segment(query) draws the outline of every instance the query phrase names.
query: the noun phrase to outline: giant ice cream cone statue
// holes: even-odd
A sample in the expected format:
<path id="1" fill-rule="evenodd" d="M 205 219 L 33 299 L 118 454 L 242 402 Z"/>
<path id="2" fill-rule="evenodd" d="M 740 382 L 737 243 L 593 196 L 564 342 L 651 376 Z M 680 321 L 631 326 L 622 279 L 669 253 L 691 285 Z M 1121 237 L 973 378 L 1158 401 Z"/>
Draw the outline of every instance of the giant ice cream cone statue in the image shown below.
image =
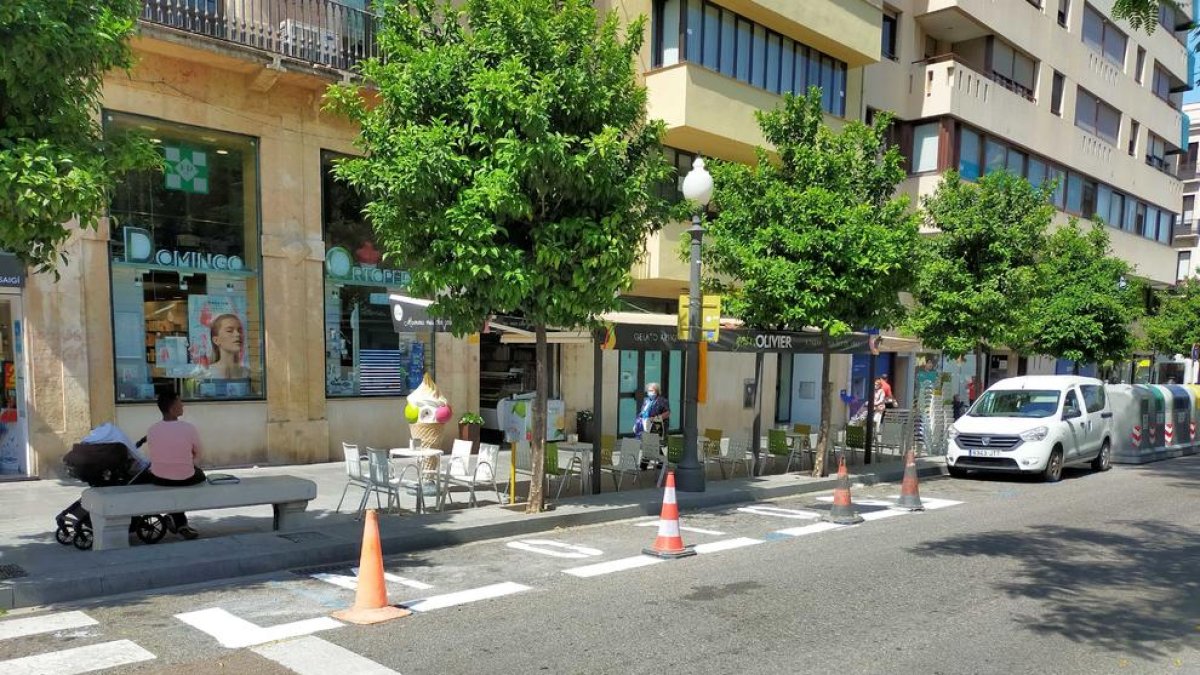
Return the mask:
<path id="1" fill-rule="evenodd" d="M 428 373 L 425 373 L 421 386 L 408 395 L 405 415 L 410 424 L 410 431 L 412 438 L 420 442 L 424 447 L 442 450 L 442 436 L 446 422 L 450 420 L 452 411 L 446 399 Z"/>

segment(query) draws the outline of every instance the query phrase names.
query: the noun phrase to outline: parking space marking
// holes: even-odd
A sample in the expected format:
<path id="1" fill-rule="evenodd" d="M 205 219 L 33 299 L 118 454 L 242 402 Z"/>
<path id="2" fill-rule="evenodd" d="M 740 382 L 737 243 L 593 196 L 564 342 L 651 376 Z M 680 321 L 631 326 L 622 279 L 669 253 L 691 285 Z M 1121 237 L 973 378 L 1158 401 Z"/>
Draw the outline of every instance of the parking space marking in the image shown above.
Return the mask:
<path id="1" fill-rule="evenodd" d="M 386 581 L 409 587 L 418 590 L 428 590 L 433 588 L 433 586 L 422 582 L 397 575 L 384 571 L 384 577 Z M 355 567 L 350 570 L 357 576 L 359 572 L 359 568 Z"/>
<path id="2" fill-rule="evenodd" d="M 329 617 L 323 617 L 299 621 L 268 627 L 262 627 L 233 615 L 222 608 L 211 608 L 203 610 L 174 615 L 177 619 L 211 636 L 223 646 L 232 649 L 243 648 L 310 634 L 319 631 L 341 627 L 343 624 Z"/>
<path id="3" fill-rule="evenodd" d="M 815 511 L 790 509 L 764 505 L 754 505 L 747 507 L 739 507 L 737 511 L 751 514 L 796 519 L 801 519 L 810 520 L 819 518 L 821 514 Z"/>
<path id="4" fill-rule="evenodd" d="M 696 545 L 695 549 L 698 554 L 705 554 L 734 549 L 764 543 L 764 540 L 742 537 L 724 540 Z"/>
<path id="5" fill-rule="evenodd" d="M 714 536 L 723 536 L 727 533 L 717 531 L 681 525 L 679 528 L 681 531 Z M 654 520 L 634 523 L 635 527 L 658 527 L 660 520 L 655 518 Z"/>
<path id="6" fill-rule="evenodd" d="M 885 519 L 891 517 L 906 515 L 913 513 L 908 511 L 896 510 L 889 509 L 887 510 L 872 511 L 864 512 L 860 514 L 864 521 L 873 521 Z"/>
<path id="7" fill-rule="evenodd" d="M 0 662 L 0 671 L 8 675 L 68 675 L 91 672 L 156 659 L 155 655 L 129 640 L 119 640 L 29 656 Z"/>
<path id="8" fill-rule="evenodd" d="M 934 510 L 962 504 L 965 502 L 945 499 L 925 497 L 921 499 L 922 503 L 926 510 Z M 899 500 L 899 494 L 893 498 Z"/>
<path id="9" fill-rule="evenodd" d="M 0 640 L 16 638 L 44 633 L 96 625 L 97 621 L 80 611 L 71 611 L 24 618 L 19 618 L 0 621 Z"/>
<path id="10" fill-rule="evenodd" d="M 509 542 L 505 546 L 514 549 L 537 553 L 553 557 L 576 559 L 598 556 L 603 554 L 602 550 L 544 539 L 528 539 Z"/>
<path id="11" fill-rule="evenodd" d="M 252 651 L 293 671 L 300 675 L 326 675 L 337 672 L 352 673 L 356 675 L 400 675 L 396 672 L 349 650 L 314 636 L 305 637 L 278 642 L 253 648 Z"/>
<path id="12" fill-rule="evenodd" d="M 889 507 L 894 505 L 894 502 L 881 500 L 867 499 L 854 499 L 852 500 L 855 505 L 866 506 L 870 506 Z M 835 497 L 826 495 L 817 498 L 818 501 L 826 503 L 832 503 Z"/>
<path id="13" fill-rule="evenodd" d="M 488 599 L 492 599 L 531 590 L 531 587 L 511 582 L 506 582 L 497 584 L 405 602 L 399 605 L 415 612 L 426 612 Z"/>
<path id="14" fill-rule="evenodd" d="M 316 573 L 309 576 L 315 579 L 353 591 L 357 590 L 357 579 L 353 577 L 338 574 L 326 573 Z"/>
<path id="15" fill-rule="evenodd" d="M 586 566 L 563 570 L 564 573 L 581 578 L 587 578 L 662 563 L 664 559 L 643 555 L 630 557 Z"/>

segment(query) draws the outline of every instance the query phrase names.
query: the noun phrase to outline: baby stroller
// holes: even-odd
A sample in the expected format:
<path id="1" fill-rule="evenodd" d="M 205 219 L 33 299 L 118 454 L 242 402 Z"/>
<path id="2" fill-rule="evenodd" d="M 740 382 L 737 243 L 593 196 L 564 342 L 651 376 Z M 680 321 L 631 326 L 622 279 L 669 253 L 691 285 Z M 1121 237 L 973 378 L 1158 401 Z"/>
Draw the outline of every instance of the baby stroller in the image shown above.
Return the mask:
<path id="1" fill-rule="evenodd" d="M 105 424 L 92 431 L 83 441 L 75 445 L 63 458 L 67 474 L 84 482 L 92 487 L 103 487 L 147 482 L 148 462 L 137 451 L 146 439 L 141 439 L 135 447 L 124 434 L 112 424 Z M 81 550 L 91 549 L 93 542 L 93 531 L 90 516 L 81 504 L 81 500 L 77 500 L 56 516 L 56 540 L 63 545 L 72 545 Z M 131 518 L 130 531 L 146 544 L 154 544 L 164 537 L 168 528 L 167 518 L 160 515 L 148 515 Z"/>

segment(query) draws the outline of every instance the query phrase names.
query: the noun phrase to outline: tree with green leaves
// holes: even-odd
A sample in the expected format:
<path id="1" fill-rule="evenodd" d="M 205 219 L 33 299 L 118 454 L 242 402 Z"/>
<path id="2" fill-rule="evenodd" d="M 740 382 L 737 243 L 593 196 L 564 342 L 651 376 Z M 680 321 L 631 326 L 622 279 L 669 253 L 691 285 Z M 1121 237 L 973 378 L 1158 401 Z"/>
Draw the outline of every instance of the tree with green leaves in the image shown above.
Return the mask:
<path id="1" fill-rule="evenodd" d="M 908 197 L 894 195 L 905 174 L 902 155 L 884 142 L 889 116 L 879 115 L 872 126 L 852 121 L 837 133 L 825 125 L 818 89 L 804 97 L 786 96 L 780 109 L 757 113 L 759 124 L 774 153 L 759 147 L 755 166 L 716 161 L 714 171 L 716 218 L 707 226 L 702 254 L 710 275 L 726 275 L 734 281 L 724 289 L 728 310 L 752 328 L 799 331 L 816 327 L 823 339 L 821 415 L 814 475 L 824 475 L 830 418 L 830 338 L 868 327 L 891 327 L 904 315 L 899 293 L 909 284 L 919 238 L 918 218 L 910 211 Z"/>
<path id="2" fill-rule="evenodd" d="M 1112 12 L 1113 18 L 1120 20 L 1126 20 L 1134 30 L 1142 30 L 1148 33 L 1153 33 L 1158 26 L 1160 7 L 1165 6 L 1178 8 L 1181 4 L 1176 0 L 1115 0 Z"/>
<path id="3" fill-rule="evenodd" d="M 1023 178 L 1004 171 L 992 172 L 974 182 L 963 181 L 955 171 L 947 173 L 934 194 L 924 200 L 926 222 L 941 230 L 922 247 L 913 293 L 917 305 L 909 314 L 908 326 L 928 348 L 937 349 L 954 358 L 975 353 L 977 382 L 983 383 L 984 350 L 1005 345 L 1022 351 L 1030 305 L 1039 289 L 1039 260 L 1054 211 L 1049 199 L 1053 187 L 1048 183 L 1036 188 Z"/>
<path id="4" fill-rule="evenodd" d="M 47 2 L 43 0 L 4 0 L 0 5 L 0 44 L 4 45 L 0 65 L 0 248 L 11 252 L 39 271 L 53 270 L 64 257 L 61 251 L 70 236 L 69 221 L 77 217 L 80 228 L 93 228 L 108 207 L 111 191 L 125 171 L 159 166 L 161 159 L 147 140 L 130 135 L 105 136 L 99 122 L 99 101 L 104 74 L 114 68 L 129 68 L 133 63 L 129 40 L 136 31 L 136 20 L 142 8 L 141 0 L 108 0 Z"/>
<path id="5" fill-rule="evenodd" d="M 478 331 L 492 314 L 519 313 L 535 328 L 537 389 L 531 436 L 533 464 L 528 510 L 542 510 L 547 397 L 547 328 L 591 325 L 599 314 L 616 308 L 618 292 L 629 285 L 631 268 L 642 253 L 646 236 L 666 221 L 669 207 L 653 189 L 672 175 L 660 147 L 664 125 L 646 120 L 646 94 L 633 69 L 647 26 L 643 16 L 633 20 L 623 30 L 615 12 L 600 17 L 589 0 L 468 0 L 459 7 L 433 0 L 389 0 L 375 5 L 381 14 L 380 57 L 361 64 L 365 85 L 343 84 L 328 91 L 330 106 L 360 124 L 359 145 L 366 155 L 339 163 L 335 174 L 361 191 L 369 201 L 366 211 L 389 258 L 409 267 L 413 292 L 434 300 L 430 313 L 446 320 L 457 336 Z"/>
<path id="6" fill-rule="evenodd" d="M 1182 281 L 1172 288 L 1157 292 L 1155 300 L 1156 309 L 1143 319 L 1141 324 L 1145 334 L 1144 342 L 1146 346 L 1157 352 L 1173 355 L 1179 353 L 1190 356 L 1191 345 L 1200 342 L 1200 278 L 1191 277 Z"/>
<path id="7" fill-rule="evenodd" d="M 1055 230 L 1048 238 L 1039 263 L 1040 288 L 1034 295 L 1028 315 L 1026 344 L 1031 352 L 1067 359 L 1079 364 L 1112 362 L 1126 359 L 1135 347 L 1130 328 L 1141 315 L 1140 285 L 1131 281 L 1132 268 L 1128 263 L 1112 255 L 1108 233 L 1103 223 L 1095 223 L 1085 231 L 1081 230 L 1077 220 L 1072 218 L 1068 225 Z"/>

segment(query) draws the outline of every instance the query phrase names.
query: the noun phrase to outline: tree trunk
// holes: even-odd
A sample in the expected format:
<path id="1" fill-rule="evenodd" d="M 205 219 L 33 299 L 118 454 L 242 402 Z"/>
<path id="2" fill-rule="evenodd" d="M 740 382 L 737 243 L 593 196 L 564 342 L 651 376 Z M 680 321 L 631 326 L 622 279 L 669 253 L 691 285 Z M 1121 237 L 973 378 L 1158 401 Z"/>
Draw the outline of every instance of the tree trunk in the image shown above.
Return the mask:
<path id="1" fill-rule="evenodd" d="M 822 356 L 822 371 L 820 392 L 821 400 L 821 407 L 817 445 L 814 461 L 813 472 L 813 477 L 824 477 L 828 475 L 826 459 L 828 455 L 827 451 L 831 419 L 831 412 L 830 393 L 833 387 L 830 381 L 831 367 L 831 355 L 827 333 L 822 332 L 821 336 Z"/>
<path id="2" fill-rule="evenodd" d="M 536 385 L 533 414 L 533 428 L 531 434 L 531 455 L 532 471 L 527 512 L 531 514 L 542 512 L 544 505 L 545 459 L 544 455 L 549 384 L 546 365 L 547 355 L 547 332 L 544 324 L 535 327 L 536 345 L 535 357 Z"/>
<path id="3" fill-rule="evenodd" d="M 754 400 L 755 414 L 752 426 L 752 450 L 754 458 L 753 465 L 754 476 L 761 473 L 762 454 L 761 441 L 761 390 L 764 355 L 761 351 L 755 353 L 755 395 Z"/>

